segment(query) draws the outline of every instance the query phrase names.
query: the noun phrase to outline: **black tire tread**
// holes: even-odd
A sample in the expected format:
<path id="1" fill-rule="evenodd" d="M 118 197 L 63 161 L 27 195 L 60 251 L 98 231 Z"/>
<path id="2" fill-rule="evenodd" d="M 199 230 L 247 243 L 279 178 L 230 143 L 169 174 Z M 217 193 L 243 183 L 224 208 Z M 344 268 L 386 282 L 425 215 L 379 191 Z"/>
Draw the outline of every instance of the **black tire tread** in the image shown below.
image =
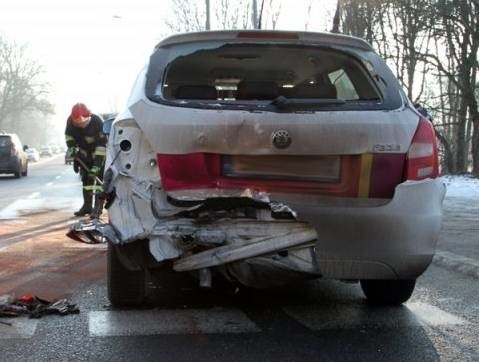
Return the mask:
<path id="1" fill-rule="evenodd" d="M 397 279 L 399 280 L 361 280 L 360 283 L 362 289 L 369 302 L 380 305 L 399 305 L 407 301 L 411 296 L 414 290 L 416 281 L 415 279 L 407 279 L 403 280 Z"/>
<path id="2" fill-rule="evenodd" d="M 145 300 L 146 288 L 145 271 L 133 271 L 129 270 L 123 265 L 118 256 L 118 252 L 117 248 L 122 248 L 108 243 L 107 260 L 107 274 L 108 296 L 113 306 L 123 307 L 124 306 L 134 306 L 142 304 Z"/>

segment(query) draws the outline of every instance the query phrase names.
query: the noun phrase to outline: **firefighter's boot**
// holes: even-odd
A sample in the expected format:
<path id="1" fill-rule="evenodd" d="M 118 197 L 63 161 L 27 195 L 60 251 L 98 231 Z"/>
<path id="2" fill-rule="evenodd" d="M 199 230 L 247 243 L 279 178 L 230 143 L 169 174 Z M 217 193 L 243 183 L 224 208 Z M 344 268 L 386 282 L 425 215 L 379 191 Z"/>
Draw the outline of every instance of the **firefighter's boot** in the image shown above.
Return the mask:
<path id="1" fill-rule="evenodd" d="M 95 201 L 93 209 L 91 213 L 90 214 L 90 218 L 93 219 L 98 219 L 101 215 L 103 210 L 104 204 L 104 199 L 100 194 L 96 194 L 95 197 Z"/>
<path id="2" fill-rule="evenodd" d="M 92 204 L 93 196 L 92 191 L 83 190 L 83 204 L 81 208 L 73 214 L 76 216 L 84 216 L 91 213 L 92 211 Z"/>

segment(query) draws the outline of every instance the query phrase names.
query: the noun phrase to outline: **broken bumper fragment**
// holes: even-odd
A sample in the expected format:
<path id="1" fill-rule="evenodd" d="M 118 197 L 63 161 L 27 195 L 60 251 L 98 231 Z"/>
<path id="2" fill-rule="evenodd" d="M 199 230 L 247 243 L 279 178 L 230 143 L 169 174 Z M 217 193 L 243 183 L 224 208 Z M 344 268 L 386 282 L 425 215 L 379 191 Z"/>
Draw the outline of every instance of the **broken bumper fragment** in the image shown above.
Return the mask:
<path id="1" fill-rule="evenodd" d="M 144 221 L 134 229 L 141 231 L 136 236 L 125 239 L 115 226 L 99 223 L 88 225 L 82 238 L 94 235 L 99 235 L 113 244 L 121 245 L 141 239 L 148 240 L 148 251 L 159 265 L 164 262 L 172 261 L 173 269 L 178 272 L 198 272 L 200 276 L 200 283 L 206 286 L 211 285 L 211 271 L 222 273 L 227 279 L 251 286 L 259 287 L 283 284 L 295 279 L 321 276 L 315 260 L 315 242 L 318 237 L 316 231 L 311 225 L 296 220 L 296 213 L 286 205 L 268 201 L 263 195 L 261 200 L 250 197 L 212 198 L 188 207 L 182 207 L 173 215 L 157 216 L 166 209 L 155 210 L 158 206 L 156 202 L 151 202 L 151 210 L 158 218 L 157 222 L 150 228 L 146 230 Z M 146 214 L 137 208 L 138 202 L 132 201 L 132 215 Z"/>

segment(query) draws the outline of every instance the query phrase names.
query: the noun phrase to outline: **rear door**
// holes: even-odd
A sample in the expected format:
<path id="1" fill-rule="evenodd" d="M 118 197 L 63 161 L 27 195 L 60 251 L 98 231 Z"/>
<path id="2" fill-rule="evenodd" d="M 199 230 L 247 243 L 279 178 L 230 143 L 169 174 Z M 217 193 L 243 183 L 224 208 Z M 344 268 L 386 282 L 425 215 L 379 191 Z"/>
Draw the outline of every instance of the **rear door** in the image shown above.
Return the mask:
<path id="1" fill-rule="evenodd" d="M 171 59 L 164 63 L 160 78 L 154 56 L 147 75 L 146 87 L 150 102 L 142 99 L 131 105 L 130 110 L 158 155 L 158 161 L 164 189 L 176 195 L 191 195 L 197 190 L 212 190 L 218 194 L 225 190 L 241 192 L 245 189 L 263 190 L 268 192 L 313 193 L 343 197 L 391 197 L 395 186 L 402 181 L 406 154 L 417 127 L 419 116 L 404 105 L 397 82 L 373 52 L 342 47 L 277 44 L 234 44 L 198 44 L 196 51 L 179 49 L 176 59 L 169 53 Z M 150 78 L 158 80 L 153 93 L 148 93 Z"/>

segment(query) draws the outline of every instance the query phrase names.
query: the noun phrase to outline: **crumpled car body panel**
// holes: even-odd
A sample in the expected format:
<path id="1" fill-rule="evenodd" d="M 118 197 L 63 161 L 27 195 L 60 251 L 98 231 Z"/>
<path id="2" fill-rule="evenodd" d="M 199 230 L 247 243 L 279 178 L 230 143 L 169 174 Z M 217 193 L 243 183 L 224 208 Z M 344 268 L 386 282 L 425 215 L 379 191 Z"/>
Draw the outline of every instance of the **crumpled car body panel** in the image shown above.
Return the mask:
<path id="1" fill-rule="evenodd" d="M 122 245 L 148 239 L 148 252 L 159 265 L 168 261 L 176 272 L 194 272 L 200 275 L 200 285 L 211 285 L 211 271 L 219 272 L 230 280 L 257 287 L 277 285 L 295 280 L 321 277 L 340 279 L 415 279 L 427 268 L 433 256 L 441 221 L 441 206 L 445 191 L 438 179 L 404 180 L 404 169 L 408 163 L 407 154 L 421 119 L 386 71 L 379 78 L 385 77 L 402 105 L 393 109 L 358 108 L 351 110 L 277 111 L 244 108 L 232 109 L 210 102 L 203 108 L 200 102 L 189 108 L 188 102 L 154 102 L 145 95 L 147 72 L 146 67 L 137 79 L 125 111 L 118 116 L 112 126 L 108 146 L 105 192 L 115 196 L 108 210 L 110 222 L 104 233 L 111 243 Z M 333 177 L 325 181 L 313 178 L 302 184 L 289 174 L 290 180 L 275 188 L 275 177 L 261 183 L 247 172 L 236 180 L 234 174 L 223 175 L 224 168 L 219 167 L 205 183 L 178 187 L 173 183 L 167 183 L 162 157 L 196 155 L 215 155 L 215 162 L 224 162 L 224 156 L 299 157 L 320 162 L 322 157 L 336 157 L 339 161 L 331 167 Z M 280 147 L 273 142 L 276 132 L 287 134 L 289 144 Z M 388 177 L 389 170 L 393 170 L 396 178 L 386 191 L 381 189 L 383 180 Z M 173 178 L 204 176 L 191 174 L 186 166 L 175 173 Z M 284 165 L 296 171 L 292 161 Z M 176 162 L 181 162 L 181 158 L 173 158 L 169 167 Z M 204 164 L 207 175 L 211 170 L 211 165 Z M 298 171 L 309 175 L 306 167 Z M 373 193 L 375 187 L 382 192 Z"/>

